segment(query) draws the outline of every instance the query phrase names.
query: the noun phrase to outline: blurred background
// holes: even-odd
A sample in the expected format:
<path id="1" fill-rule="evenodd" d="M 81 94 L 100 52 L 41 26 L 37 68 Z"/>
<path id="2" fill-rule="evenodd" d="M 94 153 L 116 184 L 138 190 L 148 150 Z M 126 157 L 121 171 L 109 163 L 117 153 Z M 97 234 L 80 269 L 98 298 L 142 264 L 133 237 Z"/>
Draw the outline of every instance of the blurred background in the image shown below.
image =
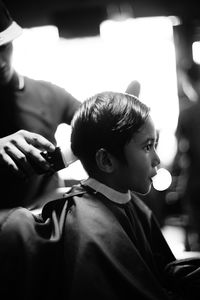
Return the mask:
<path id="1" fill-rule="evenodd" d="M 188 141 L 177 134 L 180 113 L 197 101 L 198 95 L 193 85 L 188 72 L 194 64 L 198 69 L 200 61 L 200 12 L 193 1 L 139 0 L 130 1 L 126 0 L 40 0 L 18 1 L 4 0 L 13 17 L 24 29 L 24 34 L 14 41 L 14 49 L 13 64 L 18 72 L 36 79 L 45 79 L 63 87 L 80 101 L 97 92 L 105 90 L 126 91 L 127 87 L 134 81 L 138 82 L 140 87 L 138 95 L 141 100 L 151 107 L 151 113 L 155 121 L 159 136 L 158 153 L 161 159 L 161 164 L 149 195 L 143 197 L 145 201 L 155 213 L 166 237 L 175 254 L 181 257 L 184 253 L 200 251 L 198 240 L 198 231 L 192 227 L 190 213 L 188 209 L 186 190 L 189 169 L 191 164 L 187 152 L 190 147 Z M 78 161 L 58 173 L 68 186 L 71 181 L 83 179 L 87 176 Z M 65 124 L 61 124 L 56 133 L 57 144 L 62 147 L 70 137 L 70 127 Z M 134 92 L 134 85 L 131 85 L 129 92 Z M 195 139 L 200 139 L 197 132 Z"/>

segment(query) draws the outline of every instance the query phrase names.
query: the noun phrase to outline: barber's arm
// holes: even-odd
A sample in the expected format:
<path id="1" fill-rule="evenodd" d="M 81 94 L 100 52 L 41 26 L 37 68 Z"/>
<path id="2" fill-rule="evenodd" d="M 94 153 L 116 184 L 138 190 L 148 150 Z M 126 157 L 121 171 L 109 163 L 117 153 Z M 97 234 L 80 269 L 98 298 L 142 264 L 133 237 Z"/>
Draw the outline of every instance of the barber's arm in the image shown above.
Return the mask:
<path id="1" fill-rule="evenodd" d="M 41 154 L 41 151 L 47 151 L 52 152 L 55 150 L 55 146 L 45 138 L 41 135 L 24 130 L 20 130 L 15 133 L 5 137 L 0 138 L 0 165 L 8 167 L 11 171 L 16 173 L 22 177 L 28 177 L 37 172 L 36 165 L 42 170 L 47 171 L 51 169 L 50 165 Z"/>

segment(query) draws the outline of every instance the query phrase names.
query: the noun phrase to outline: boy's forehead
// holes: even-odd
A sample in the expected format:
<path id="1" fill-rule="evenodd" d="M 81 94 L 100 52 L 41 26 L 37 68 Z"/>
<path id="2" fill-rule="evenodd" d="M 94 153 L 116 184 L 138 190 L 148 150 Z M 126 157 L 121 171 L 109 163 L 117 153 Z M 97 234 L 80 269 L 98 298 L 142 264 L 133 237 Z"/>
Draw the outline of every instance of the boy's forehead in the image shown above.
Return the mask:
<path id="1" fill-rule="evenodd" d="M 134 140 L 137 142 L 141 142 L 152 139 L 155 140 L 157 140 L 158 137 L 157 134 L 154 124 L 154 123 L 151 117 L 149 116 L 144 124 L 140 129 L 134 136 Z"/>

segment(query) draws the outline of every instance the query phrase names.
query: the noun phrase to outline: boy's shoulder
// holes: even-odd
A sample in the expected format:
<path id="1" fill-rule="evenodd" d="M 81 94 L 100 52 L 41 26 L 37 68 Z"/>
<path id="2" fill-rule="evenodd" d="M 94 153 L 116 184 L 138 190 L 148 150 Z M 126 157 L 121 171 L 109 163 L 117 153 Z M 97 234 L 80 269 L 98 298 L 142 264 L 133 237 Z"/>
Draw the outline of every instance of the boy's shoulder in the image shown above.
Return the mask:
<path id="1" fill-rule="evenodd" d="M 78 204 L 80 200 L 80 198 L 84 199 L 84 203 L 89 203 L 89 207 L 91 200 L 94 204 L 94 199 L 98 199 L 98 197 L 97 193 L 90 188 L 86 186 L 81 185 L 81 183 L 72 186 L 61 198 L 48 202 L 44 207 L 42 211 L 43 218 L 47 219 L 53 210 L 58 211 L 62 210 L 63 206 L 67 203 L 69 208 L 72 204 L 73 203 L 74 204 Z M 144 213 L 144 214 L 151 215 L 152 213 L 151 209 L 147 206 L 137 193 L 133 192 L 131 192 L 131 199 L 135 209 Z M 98 201 L 99 203 L 102 201 Z"/>
<path id="2" fill-rule="evenodd" d="M 73 209 L 73 211 L 85 211 L 89 216 L 94 207 L 101 206 L 101 202 L 96 192 L 90 188 L 80 183 L 77 184 L 73 185 L 69 190 L 60 197 L 45 204 L 42 210 L 42 214 L 41 214 L 44 221 L 51 217 L 52 216 L 52 212 L 54 211 L 58 217 L 62 214 L 62 211 L 65 211 L 65 215 L 70 209 L 70 213 Z"/>
<path id="3" fill-rule="evenodd" d="M 42 210 L 42 217 L 44 220 L 49 218 L 51 215 L 53 210 L 58 212 L 63 209 L 64 206 L 66 206 L 66 203 L 70 205 L 70 202 L 74 200 L 72 199 L 76 196 L 78 196 L 80 197 L 86 193 L 86 190 L 80 185 L 82 184 L 75 184 L 77 185 L 73 185 L 66 193 L 63 193 L 63 195 L 61 197 L 51 201 L 45 204 Z"/>

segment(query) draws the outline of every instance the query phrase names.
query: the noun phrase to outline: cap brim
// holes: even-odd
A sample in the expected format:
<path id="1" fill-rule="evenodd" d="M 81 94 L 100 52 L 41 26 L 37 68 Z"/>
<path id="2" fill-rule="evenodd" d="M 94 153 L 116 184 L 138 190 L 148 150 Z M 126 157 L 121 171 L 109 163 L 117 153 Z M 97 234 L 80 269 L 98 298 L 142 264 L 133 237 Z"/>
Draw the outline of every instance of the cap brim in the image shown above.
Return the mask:
<path id="1" fill-rule="evenodd" d="M 1 32 L 0 33 L 0 46 L 1 46 L 10 42 L 13 41 L 13 40 L 21 35 L 23 30 L 14 20 L 9 27 L 5 30 Z"/>

